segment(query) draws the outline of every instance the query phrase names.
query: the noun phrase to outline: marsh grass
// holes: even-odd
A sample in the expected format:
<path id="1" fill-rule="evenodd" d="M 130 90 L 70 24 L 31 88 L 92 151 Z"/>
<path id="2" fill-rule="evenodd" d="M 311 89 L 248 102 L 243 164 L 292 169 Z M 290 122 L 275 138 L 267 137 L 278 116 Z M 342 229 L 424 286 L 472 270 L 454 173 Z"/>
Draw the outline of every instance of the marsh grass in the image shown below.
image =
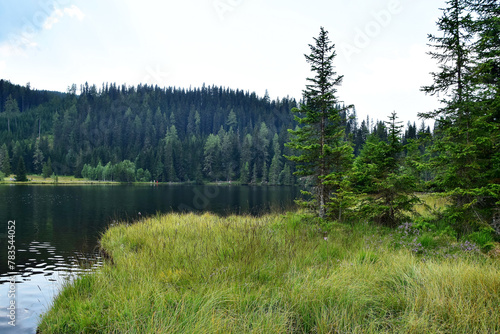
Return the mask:
<path id="1" fill-rule="evenodd" d="M 7 176 L 2 180 L 0 178 L 0 184 L 20 184 L 43 185 L 52 185 L 56 183 L 52 177 L 44 178 L 40 175 L 26 175 L 29 181 L 23 182 L 19 182 L 15 181 L 15 175 L 11 175 Z M 80 178 L 76 178 L 73 176 L 57 176 L 57 184 L 62 185 L 76 185 L 99 184 L 104 185 L 115 184 L 119 184 L 119 182 L 105 181 L 90 181 L 86 179 Z M 12 181 L 9 179 L 13 179 Z"/>
<path id="2" fill-rule="evenodd" d="M 500 332 L 500 273 L 498 260 L 488 258 L 480 253 L 465 253 L 453 259 L 431 258 L 423 259 L 405 248 L 395 249 L 393 237 L 385 230 L 365 224 L 349 226 L 331 224 L 327 233 L 299 214 L 273 215 L 258 217 L 231 216 L 223 218 L 214 215 L 171 214 L 146 219 L 131 225 L 111 226 L 101 238 L 102 247 L 113 257 L 113 264 L 109 263 L 67 285 L 56 299 L 53 306 L 41 319 L 39 329 L 41 333 L 492 333 Z"/>

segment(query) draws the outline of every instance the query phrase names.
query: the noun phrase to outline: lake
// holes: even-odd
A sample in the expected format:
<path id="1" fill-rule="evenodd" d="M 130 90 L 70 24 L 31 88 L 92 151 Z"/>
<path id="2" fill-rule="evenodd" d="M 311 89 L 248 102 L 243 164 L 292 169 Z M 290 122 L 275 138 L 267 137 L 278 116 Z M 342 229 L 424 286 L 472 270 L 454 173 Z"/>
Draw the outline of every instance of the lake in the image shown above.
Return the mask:
<path id="1" fill-rule="evenodd" d="M 223 215 L 234 214 L 246 214 L 259 215 L 275 210 L 286 210 L 294 207 L 294 199 L 299 196 L 299 190 L 294 187 L 221 185 L 222 186 L 152 185 L 84 185 L 72 186 L 24 185 L 0 185 L 0 333 L 35 333 L 39 315 L 47 310 L 63 284 L 80 273 L 101 265 L 97 244 L 100 234 L 111 224 L 121 221 L 132 221 L 159 213 L 186 211 L 201 212 L 208 211 Z M 15 299 L 15 327 L 9 325 L 9 303 Z M 14 268 L 9 268 L 8 248 L 15 241 Z M 8 297 L 15 290 L 14 297 Z"/>

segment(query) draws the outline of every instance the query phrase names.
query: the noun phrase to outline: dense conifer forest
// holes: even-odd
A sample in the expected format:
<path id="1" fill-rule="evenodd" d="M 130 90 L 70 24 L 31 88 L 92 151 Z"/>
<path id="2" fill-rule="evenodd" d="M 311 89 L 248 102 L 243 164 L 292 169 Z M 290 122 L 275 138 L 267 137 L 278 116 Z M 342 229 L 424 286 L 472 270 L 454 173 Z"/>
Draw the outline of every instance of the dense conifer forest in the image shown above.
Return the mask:
<path id="1" fill-rule="evenodd" d="M 239 181 L 245 184 L 258 183 L 293 185 L 298 181 L 294 175 L 296 165 L 282 157 L 292 152 L 283 144 L 289 141 L 288 130 L 298 126 L 290 111 L 299 103 L 289 98 L 271 100 L 268 96 L 260 97 L 253 93 L 212 86 L 188 89 L 145 86 L 132 87 L 105 84 L 100 88 L 88 85 L 72 86 L 64 93 L 33 90 L 29 85 L 22 86 L 0 79 L 0 167 L 4 175 L 16 174 L 17 163 L 22 157 L 28 174 L 69 175 L 97 180 L 181 182 Z M 346 140 L 350 141 L 357 156 L 370 133 L 387 141 L 387 129 L 383 121 L 358 120 L 355 111 L 343 115 L 342 123 L 346 130 Z M 414 139 L 422 133 L 430 134 L 430 128 L 422 125 L 418 130 L 416 124 L 409 124 L 403 140 Z"/>

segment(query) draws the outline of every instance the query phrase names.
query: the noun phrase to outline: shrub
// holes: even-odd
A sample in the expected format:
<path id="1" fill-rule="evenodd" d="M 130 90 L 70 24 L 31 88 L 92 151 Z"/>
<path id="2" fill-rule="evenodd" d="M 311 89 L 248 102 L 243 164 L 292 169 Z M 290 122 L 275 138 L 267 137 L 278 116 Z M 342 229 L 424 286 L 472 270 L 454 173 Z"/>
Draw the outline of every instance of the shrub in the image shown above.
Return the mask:
<path id="1" fill-rule="evenodd" d="M 479 231 L 469 234 L 466 238 L 466 239 L 475 243 L 480 247 L 482 251 L 487 252 L 494 248 L 494 232 L 493 228 L 489 227 L 484 227 L 479 230 Z"/>

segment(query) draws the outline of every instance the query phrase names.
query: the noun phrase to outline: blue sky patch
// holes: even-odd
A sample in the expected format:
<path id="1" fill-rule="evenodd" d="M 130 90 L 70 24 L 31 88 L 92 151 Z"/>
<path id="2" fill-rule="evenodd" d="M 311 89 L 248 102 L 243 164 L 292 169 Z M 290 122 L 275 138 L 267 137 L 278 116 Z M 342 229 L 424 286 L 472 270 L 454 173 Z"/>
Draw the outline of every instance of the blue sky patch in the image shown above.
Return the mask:
<path id="1" fill-rule="evenodd" d="M 14 35 L 21 35 L 24 33 L 35 33 L 42 30 L 44 22 L 48 19 L 53 12 L 55 8 L 62 6 L 58 2 L 53 0 L 24 0 L 22 1 L 6 1 L 0 2 L 0 42 L 10 39 Z"/>

